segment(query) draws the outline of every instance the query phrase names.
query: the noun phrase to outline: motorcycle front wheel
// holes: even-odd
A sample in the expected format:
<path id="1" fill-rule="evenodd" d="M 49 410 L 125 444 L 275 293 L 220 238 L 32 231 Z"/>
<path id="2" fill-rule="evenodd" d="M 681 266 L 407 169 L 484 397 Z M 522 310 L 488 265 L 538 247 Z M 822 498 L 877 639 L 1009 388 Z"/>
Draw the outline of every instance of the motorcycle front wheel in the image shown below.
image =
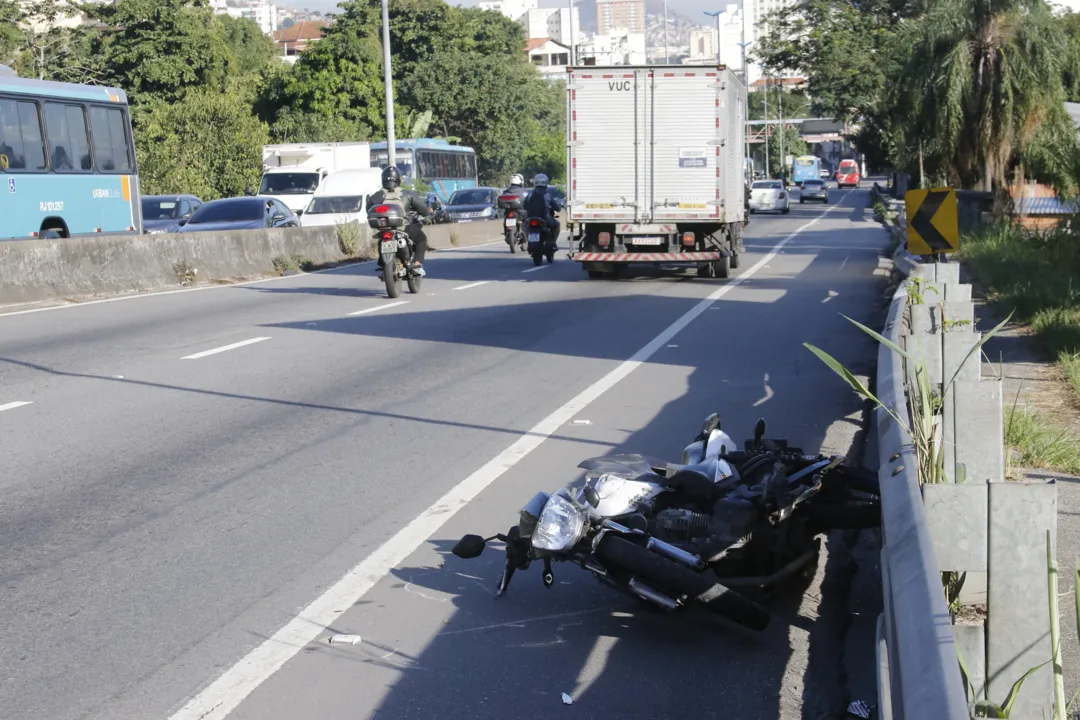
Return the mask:
<path id="1" fill-rule="evenodd" d="M 622 537 L 608 534 L 596 549 L 597 556 L 602 562 L 616 566 L 650 584 L 679 595 L 686 595 L 705 604 L 707 608 L 751 630 L 762 631 L 769 625 L 770 615 L 768 610 L 750 599 L 722 585 L 712 573 L 699 573 L 681 564 L 663 557 Z"/>

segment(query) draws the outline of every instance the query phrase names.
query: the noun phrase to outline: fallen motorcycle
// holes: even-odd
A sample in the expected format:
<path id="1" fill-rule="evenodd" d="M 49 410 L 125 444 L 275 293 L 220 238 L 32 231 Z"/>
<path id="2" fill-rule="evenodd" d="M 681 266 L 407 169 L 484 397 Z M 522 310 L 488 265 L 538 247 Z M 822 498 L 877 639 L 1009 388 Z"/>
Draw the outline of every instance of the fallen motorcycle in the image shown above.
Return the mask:
<path id="1" fill-rule="evenodd" d="M 809 456 L 781 440 L 765 440 L 765 423 L 761 419 L 741 452 L 721 428 L 718 414 L 705 419 L 701 433 L 685 449 L 678 465 L 635 454 L 586 459 L 579 466 L 587 471 L 584 486 L 535 495 L 520 512 L 519 524 L 489 538 L 468 534 L 453 547 L 453 554 L 465 560 L 479 556 L 488 542 L 496 539 L 506 544 L 506 564 L 495 597 L 504 595 L 516 570 L 526 570 L 535 559 L 543 562 L 543 582 L 548 589 L 554 585 L 553 562 L 568 561 L 577 564 L 614 589 L 668 610 L 699 604 L 752 630 L 763 630 L 769 623 L 769 611 L 760 603 L 789 580 L 812 577 L 820 550 L 820 534 L 833 529 L 860 529 L 880 526 L 880 502 L 876 476 L 844 465 L 842 457 Z"/>

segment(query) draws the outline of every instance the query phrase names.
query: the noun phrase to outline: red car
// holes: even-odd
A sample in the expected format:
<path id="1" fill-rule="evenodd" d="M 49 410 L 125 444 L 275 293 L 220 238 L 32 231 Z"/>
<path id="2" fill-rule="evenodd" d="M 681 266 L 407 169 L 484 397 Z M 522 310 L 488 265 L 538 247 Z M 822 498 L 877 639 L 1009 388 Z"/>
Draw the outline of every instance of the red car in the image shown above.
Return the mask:
<path id="1" fill-rule="evenodd" d="M 861 178 L 857 161 L 850 159 L 840 161 L 836 176 L 838 188 L 842 188 L 846 186 L 851 187 L 858 187 Z"/>

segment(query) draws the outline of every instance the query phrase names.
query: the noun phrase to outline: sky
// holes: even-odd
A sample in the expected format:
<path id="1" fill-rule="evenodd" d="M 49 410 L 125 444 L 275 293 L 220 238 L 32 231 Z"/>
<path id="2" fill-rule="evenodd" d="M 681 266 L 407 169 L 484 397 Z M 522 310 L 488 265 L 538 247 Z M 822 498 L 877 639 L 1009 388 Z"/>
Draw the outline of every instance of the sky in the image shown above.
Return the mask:
<path id="1" fill-rule="evenodd" d="M 670 8 L 692 20 L 703 21 L 708 19 L 701 14 L 705 11 L 723 10 L 729 3 L 741 5 L 741 0 L 668 0 Z M 335 10 L 339 0 L 278 0 L 279 5 L 316 10 L 323 12 L 331 12 Z M 559 7 L 568 5 L 568 0 L 539 0 L 539 7 Z M 449 0 L 451 4 L 469 6 L 475 5 L 478 0 Z"/>

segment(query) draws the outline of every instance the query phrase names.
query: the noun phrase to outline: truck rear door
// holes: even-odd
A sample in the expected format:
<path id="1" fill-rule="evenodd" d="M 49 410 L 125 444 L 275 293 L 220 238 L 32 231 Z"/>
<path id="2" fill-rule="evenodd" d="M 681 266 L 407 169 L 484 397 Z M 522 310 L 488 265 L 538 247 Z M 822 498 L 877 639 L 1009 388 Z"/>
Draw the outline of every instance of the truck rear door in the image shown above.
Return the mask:
<path id="1" fill-rule="evenodd" d="M 645 202 L 644 139 L 647 135 L 648 119 L 644 111 L 649 75 L 647 70 L 608 68 L 584 68 L 570 71 L 569 93 L 570 219 L 576 221 L 637 221 Z"/>
<path id="2" fill-rule="evenodd" d="M 653 219 L 658 222 L 720 218 L 723 183 L 730 173 L 741 182 L 741 152 L 737 160 L 733 152 L 739 148 L 729 148 L 720 140 L 726 133 L 731 109 L 727 105 L 720 74 L 717 69 L 697 68 L 654 68 L 651 86 L 649 111 L 652 118 L 648 140 L 650 147 L 650 182 L 648 206 Z"/>

